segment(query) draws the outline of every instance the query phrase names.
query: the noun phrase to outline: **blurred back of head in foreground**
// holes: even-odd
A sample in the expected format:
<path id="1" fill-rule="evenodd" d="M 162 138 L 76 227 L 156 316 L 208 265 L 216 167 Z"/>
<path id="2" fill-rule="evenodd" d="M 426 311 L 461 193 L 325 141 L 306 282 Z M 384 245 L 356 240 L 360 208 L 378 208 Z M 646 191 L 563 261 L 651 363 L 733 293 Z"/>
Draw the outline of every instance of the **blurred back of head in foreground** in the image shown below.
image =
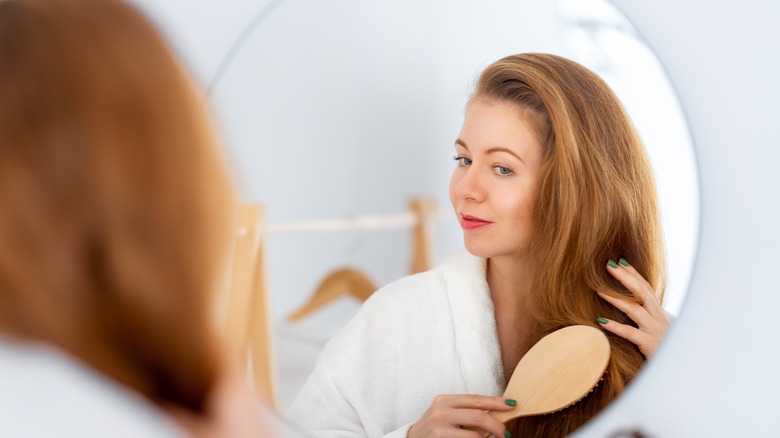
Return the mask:
<path id="1" fill-rule="evenodd" d="M 177 405 L 196 412 L 201 411 L 217 375 L 220 355 L 212 312 L 215 288 L 229 240 L 233 192 L 199 92 L 153 27 L 132 8 L 116 0 L 0 0 L 0 334 L 19 339 L 53 344 L 160 405 Z"/>

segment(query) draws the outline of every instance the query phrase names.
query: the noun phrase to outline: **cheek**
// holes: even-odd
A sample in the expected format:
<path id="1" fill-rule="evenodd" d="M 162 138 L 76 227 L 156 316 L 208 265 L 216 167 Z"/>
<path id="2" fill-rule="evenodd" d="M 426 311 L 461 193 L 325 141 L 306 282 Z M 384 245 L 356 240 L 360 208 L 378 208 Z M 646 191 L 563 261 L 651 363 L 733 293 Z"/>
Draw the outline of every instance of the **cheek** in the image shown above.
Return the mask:
<path id="1" fill-rule="evenodd" d="M 529 223 L 533 215 L 534 203 L 533 195 L 530 190 L 517 190 L 505 193 L 501 198 L 502 209 L 506 214 L 519 224 L 524 223 Z"/>

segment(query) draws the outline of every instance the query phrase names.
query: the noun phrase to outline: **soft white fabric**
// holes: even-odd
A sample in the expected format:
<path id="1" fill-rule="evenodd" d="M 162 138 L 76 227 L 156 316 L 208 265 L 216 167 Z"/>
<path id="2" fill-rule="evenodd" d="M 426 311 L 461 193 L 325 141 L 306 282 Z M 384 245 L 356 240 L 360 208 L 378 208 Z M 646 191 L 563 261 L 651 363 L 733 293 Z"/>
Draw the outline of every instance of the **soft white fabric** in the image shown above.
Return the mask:
<path id="1" fill-rule="evenodd" d="M 78 362 L 52 348 L 11 342 L 0 338 L 0 436 L 9 438 L 48 437 L 82 438 L 89 437 L 135 438 L 182 437 L 179 429 L 175 426 L 154 407 L 139 396 L 87 368 Z"/>
<path id="2" fill-rule="evenodd" d="M 505 385 L 492 303 L 486 281 L 484 260 L 463 251 L 452 256 L 440 267 L 427 272 L 403 278 L 375 292 L 357 314 L 326 346 L 312 374 L 287 412 L 287 418 L 305 430 L 318 437 L 406 437 L 409 428 L 426 410 L 436 395 L 462 393 L 500 396 Z"/>

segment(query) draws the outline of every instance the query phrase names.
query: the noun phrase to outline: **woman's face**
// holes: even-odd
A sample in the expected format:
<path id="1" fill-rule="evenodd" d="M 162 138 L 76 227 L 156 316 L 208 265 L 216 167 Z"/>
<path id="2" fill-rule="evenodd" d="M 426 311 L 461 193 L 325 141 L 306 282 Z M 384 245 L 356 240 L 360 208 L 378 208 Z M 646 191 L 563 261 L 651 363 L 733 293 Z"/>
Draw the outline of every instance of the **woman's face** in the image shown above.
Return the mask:
<path id="1" fill-rule="evenodd" d="M 537 179 L 541 167 L 542 149 L 535 130 L 520 107 L 510 103 L 499 101 L 475 100 L 469 105 L 459 137 L 455 142 L 457 165 L 450 182 L 450 198 L 458 220 L 464 232 L 464 239 L 467 250 L 474 255 L 487 258 L 503 256 L 524 257 L 533 228 L 532 218 Z"/>

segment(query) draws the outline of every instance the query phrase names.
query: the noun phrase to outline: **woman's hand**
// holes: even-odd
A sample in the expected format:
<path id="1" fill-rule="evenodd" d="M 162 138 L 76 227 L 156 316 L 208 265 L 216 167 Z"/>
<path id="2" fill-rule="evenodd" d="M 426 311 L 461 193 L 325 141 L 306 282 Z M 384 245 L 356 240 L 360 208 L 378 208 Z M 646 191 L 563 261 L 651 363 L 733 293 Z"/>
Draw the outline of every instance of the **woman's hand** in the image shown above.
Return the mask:
<path id="1" fill-rule="evenodd" d="M 600 297 L 622 311 L 637 324 L 637 328 L 601 317 L 598 320 L 605 329 L 635 344 L 647 359 L 653 354 L 670 325 L 670 320 L 660 305 L 654 292 L 647 281 L 625 260 L 621 258 L 619 264 L 611 260 L 607 265 L 608 272 L 619 281 L 638 299 L 639 303 L 620 299 L 601 292 L 597 292 Z"/>
<path id="2" fill-rule="evenodd" d="M 481 431 L 500 437 L 510 437 L 503 423 L 488 414 L 487 410 L 502 411 L 508 411 L 514 408 L 515 401 L 497 397 L 474 395 L 438 395 L 428 409 L 418 421 L 409 430 L 407 438 L 438 437 L 482 437 Z"/>

